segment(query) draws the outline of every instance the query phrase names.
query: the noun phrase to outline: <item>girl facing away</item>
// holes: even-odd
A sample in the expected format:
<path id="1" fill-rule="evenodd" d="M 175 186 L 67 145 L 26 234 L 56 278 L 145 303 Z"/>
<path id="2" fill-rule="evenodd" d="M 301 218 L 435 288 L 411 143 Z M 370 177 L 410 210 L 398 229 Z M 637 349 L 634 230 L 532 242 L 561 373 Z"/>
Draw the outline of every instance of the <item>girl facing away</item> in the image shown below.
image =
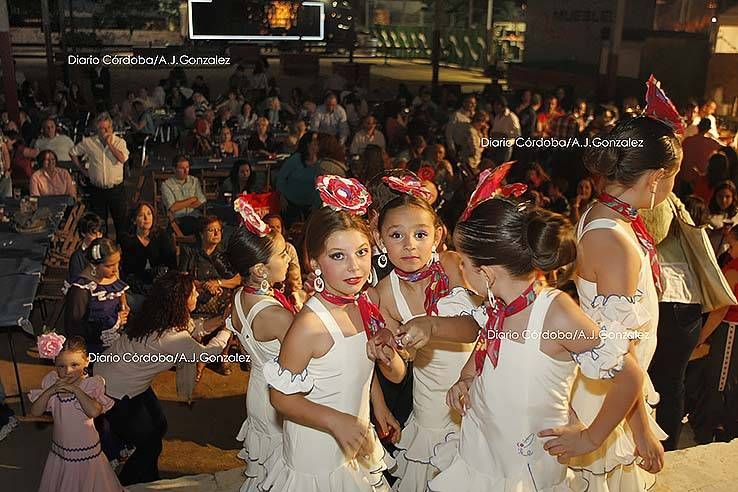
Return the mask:
<path id="1" fill-rule="evenodd" d="M 283 341 L 279 356 L 265 365 L 264 376 L 269 385 L 272 405 L 284 418 L 283 450 L 272 455 L 265 465 L 268 472 L 263 489 L 290 492 L 333 492 L 388 491 L 389 487 L 382 474 L 391 458 L 386 455 L 370 422 L 369 406 L 375 354 L 373 345 L 366 342 L 385 325 L 378 308 L 363 289 L 371 273 L 371 240 L 367 225 L 359 215 L 364 213 L 370 199 L 367 191 L 358 181 L 323 175 L 316 182 L 324 207 L 312 213 L 305 230 L 306 255 L 316 277 L 314 283 L 316 293 L 296 317 Z M 379 365 L 387 378 L 395 382 L 401 380 L 405 371 L 404 363 L 393 349 L 386 347 L 381 351 L 391 363 Z"/>
<path id="2" fill-rule="evenodd" d="M 635 117 L 617 125 L 606 138 L 614 143 L 628 140 L 640 143 L 631 147 L 587 149 L 584 155 L 585 167 L 602 181 L 603 188 L 596 201 L 583 213 L 577 227 L 577 271 L 576 284 L 581 306 L 590 317 L 605 317 L 641 332 L 642 336 L 632 342 L 632 351 L 642 370 L 648 369 L 656 349 L 661 271 L 654 242 L 638 213 L 638 209 L 652 208 L 665 200 L 672 189 L 682 158 L 681 145 L 669 121 L 680 122 L 678 115 L 667 121 L 666 117 L 659 119 L 649 116 Z M 642 394 L 634 408 L 597 451 L 572 460 L 571 467 L 597 490 L 629 492 L 650 489 L 663 465 L 663 447 L 660 442 L 668 437 L 655 421 L 653 408 L 659 401 L 659 396 L 646 373 Z M 600 409 L 610 382 L 578 376 L 572 391 L 572 409 L 584 424 L 588 425 Z"/>
<path id="3" fill-rule="evenodd" d="M 236 291 L 231 315 L 226 321 L 226 325 L 237 337 L 243 350 L 250 355 L 251 368 L 246 399 L 246 417 L 236 438 L 244 443 L 238 457 L 246 461 L 245 480 L 240 490 L 244 492 L 257 491 L 266 476 L 265 461 L 282 443 L 282 422 L 269 400 L 269 389 L 263 373 L 264 365 L 278 356 L 281 343 L 293 319 L 294 308 L 284 294 L 273 288 L 274 284 L 284 282 L 289 264 L 286 242 L 280 233 L 263 222 L 243 195 L 235 199 L 234 208 L 240 215 L 242 224 L 231 236 L 226 253 L 230 263 L 240 276 L 242 284 Z"/>
<path id="4" fill-rule="evenodd" d="M 111 408 L 115 402 L 105 394 L 105 380 L 99 376 L 88 377 L 86 371 L 90 361 L 84 339 L 79 336 L 65 337 L 53 334 L 39 336 L 39 353 L 42 357 L 54 359 L 55 369 L 42 379 L 42 389 L 30 391 L 29 398 L 32 403 L 30 415 L 39 416 L 46 412 L 51 412 L 54 422 L 51 450 L 46 461 L 39 489 L 40 492 L 110 492 L 124 490 L 101 449 L 100 438 L 94 424 L 94 419 Z"/>

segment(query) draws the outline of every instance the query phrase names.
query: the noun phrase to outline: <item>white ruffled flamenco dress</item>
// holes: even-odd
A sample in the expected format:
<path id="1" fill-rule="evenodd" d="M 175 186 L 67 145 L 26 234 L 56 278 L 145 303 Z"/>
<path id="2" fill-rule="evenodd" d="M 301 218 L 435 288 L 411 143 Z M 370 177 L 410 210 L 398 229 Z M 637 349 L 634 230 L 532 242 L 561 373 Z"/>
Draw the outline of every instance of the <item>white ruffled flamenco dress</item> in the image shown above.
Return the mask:
<path id="1" fill-rule="evenodd" d="M 542 430 L 567 424 L 569 420 L 569 390 L 576 373 L 574 361 L 558 361 L 539 351 L 540 335 L 548 308 L 559 291 L 552 289 L 543 289 L 533 303 L 527 328 L 530 337 L 522 343 L 511 339 L 502 338 L 497 367 L 486 359 L 481 375 L 475 379 L 470 389 L 470 407 L 462 421 L 460 434 L 454 434 L 437 446 L 431 462 L 442 471 L 428 483 L 428 490 L 435 492 L 557 492 L 585 490 L 586 485 L 575 477 L 574 473 L 543 449 L 546 439 L 538 438 L 537 433 Z M 484 310 L 477 310 L 474 315 L 481 327 L 486 325 Z"/>
<path id="2" fill-rule="evenodd" d="M 446 405 L 446 393 L 457 380 L 462 368 L 470 357 L 475 343 L 458 343 L 433 341 L 415 353 L 413 365 L 414 376 L 413 387 L 413 409 L 402 431 L 401 439 L 396 445 L 398 451 L 395 455 L 398 467 L 391 473 L 399 479 L 393 484 L 393 490 L 399 492 L 424 492 L 428 483 L 439 471 L 430 461 L 436 444 L 445 441 L 450 434 L 459 432 L 461 416 Z M 457 287 L 437 302 L 438 316 L 451 316 L 470 315 L 475 306 L 465 288 Z M 414 318 L 399 288 L 399 282 L 395 284 L 396 274 L 391 272 L 392 286 L 398 310 L 404 323 Z"/>
<path id="3" fill-rule="evenodd" d="M 246 407 L 247 417 L 244 421 L 236 438 L 243 443 L 243 448 L 238 452 L 238 457 L 247 463 L 244 472 L 245 480 L 239 492 L 258 492 L 266 476 L 265 461 L 282 446 L 282 421 L 270 403 L 268 386 L 263 373 L 264 365 L 278 356 L 280 345 L 279 340 L 262 342 L 255 339 L 252 329 L 252 323 L 256 316 L 266 308 L 273 306 L 281 307 L 278 301 L 270 298 L 261 300 L 254 304 L 244 317 L 241 302 L 242 289 L 236 292 L 234 303 L 241 326 L 241 330 L 236 330 L 229 316 L 225 325 L 235 334 L 244 350 L 250 354 L 251 368 L 246 398 Z"/>
<path id="4" fill-rule="evenodd" d="M 578 239 L 591 230 L 610 229 L 627 237 L 641 258 L 641 263 L 636 296 L 630 297 L 612 295 L 607 297 L 597 294 L 597 285 L 580 277 L 575 277 L 581 308 L 601 326 L 616 324 L 639 333 L 635 347 L 635 357 L 644 373 L 643 395 L 649 412 L 649 425 L 657 439 L 664 440 L 669 436 L 656 424 L 654 407 L 659 403 L 659 396 L 654 388 L 647 371 L 656 349 L 659 310 L 657 292 L 653 280 L 649 256 L 636 241 L 619 223 L 609 219 L 594 219 L 584 227 L 585 214 L 580 220 L 577 232 Z M 654 485 L 656 477 L 636 465 L 636 448 L 632 433 L 627 423 L 623 421 L 614 430 L 599 449 L 589 454 L 571 459 L 569 465 L 576 473 L 589 484 L 588 490 L 594 492 L 630 492 L 646 490 Z M 601 408 L 611 381 L 590 379 L 579 374 L 572 388 L 571 406 L 581 422 L 589 426 Z"/>
<path id="5" fill-rule="evenodd" d="M 388 492 L 390 488 L 382 472 L 395 464 L 393 459 L 386 454 L 373 428 L 370 429 L 369 445 L 353 459 L 348 459 L 333 436 L 328 433 L 285 420 L 283 430 L 283 447 L 281 451 L 273 453 L 264 465 L 269 472 L 261 488 L 275 492 Z M 306 369 L 299 375 L 280 367 L 277 358 L 264 365 L 264 373 L 267 383 L 275 389 L 286 394 L 304 393 L 307 400 L 356 416 L 363 421 L 369 422 L 370 386 L 375 364 L 366 357 L 367 336 L 364 331 L 345 338 L 335 320 L 319 299 L 314 296 L 304 304 L 318 316 L 333 339 L 333 346 L 324 356 L 310 361 Z"/>

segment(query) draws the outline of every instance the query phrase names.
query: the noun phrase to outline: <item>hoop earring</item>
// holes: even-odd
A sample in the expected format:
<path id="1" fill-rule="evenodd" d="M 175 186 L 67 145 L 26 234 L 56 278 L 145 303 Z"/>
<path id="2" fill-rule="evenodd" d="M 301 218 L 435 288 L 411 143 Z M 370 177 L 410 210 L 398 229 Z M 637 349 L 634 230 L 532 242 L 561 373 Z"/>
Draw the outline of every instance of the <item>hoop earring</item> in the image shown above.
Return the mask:
<path id="1" fill-rule="evenodd" d="M 325 284 L 324 281 L 321 276 L 322 274 L 321 270 L 318 267 L 314 272 L 316 276 L 315 280 L 314 281 L 314 290 L 319 293 L 323 292 L 325 288 Z"/>
<path id="2" fill-rule="evenodd" d="M 373 282 L 373 268 L 372 271 L 371 269 L 367 278 L 367 284 L 368 282 L 371 286 Z"/>
<path id="3" fill-rule="evenodd" d="M 97 276 L 97 271 L 96 266 L 92 265 L 91 268 L 90 272 L 92 276 Z"/>
<path id="4" fill-rule="evenodd" d="M 377 261 L 377 265 L 381 268 L 383 269 L 387 267 L 388 263 L 388 258 L 386 249 L 383 245 L 380 249 L 382 253 L 378 256 Z"/>

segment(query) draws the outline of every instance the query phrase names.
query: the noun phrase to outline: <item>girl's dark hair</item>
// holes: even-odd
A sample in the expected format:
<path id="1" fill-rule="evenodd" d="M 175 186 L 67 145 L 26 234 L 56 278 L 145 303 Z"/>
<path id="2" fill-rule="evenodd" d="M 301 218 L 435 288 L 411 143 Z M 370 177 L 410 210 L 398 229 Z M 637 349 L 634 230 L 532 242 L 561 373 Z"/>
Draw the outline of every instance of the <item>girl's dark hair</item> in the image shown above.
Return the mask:
<path id="1" fill-rule="evenodd" d="M 60 354 L 63 352 L 82 352 L 86 358 L 88 355 L 88 349 L 85 341 L 83 337 L 78 335 L 67 337 L 59 353 Z"/>
<path id="2" fill-rule="evenodd" d="M 392 176 L 401 178 L 405 176 L 412 176 L 417 177 L 414 173 L 405 169 L 396 168 L 382 171 L 371 176 L 366 182 L 367 189 L 372 198 L 372 202 L 369 207 L 369 210 L 378 213 L 391 201 L 400 196 L 400 193 L 392 189 L 384 182 L 382 178 Z"/>
<path id="3" fill-rule="evenodd" d="M 573 227 L 570 221 L 563 216 L 535 206 L 531 202 L 501 198 L 494 198 L 481 203 L 473 211 L 468 219 L 457 224 L 454 233 L 454 240 L 457 250 L 470 258 L 474 266 L 497 265 L 504 267 L 513 276 L 520 277 L 528 275 L 534 271 L 551 272 L 574 262 L 576 258 L 576 241 Z"/>
<path id="4" fill-rule="evenodd" d="M 405 206 L 413 206 L 421 209 L 430 214 L 433 220 L 433 226 L 438 227 L 442 225 L 442 223 L 438 215 L 430 204 L 426 201 L 406 193 L 403 193 L 386 203 L 379 213 L 378 222 L 378 227 L 381 232 L 381 230 L 388 211 Z"/>
<path id="5" fill-rule="evenodd" d="M 125 325 L 124 332 L 131 340 L 142 340 L 152 334 L 159 336 L 171 328 L 186 328 L 190 320 L 190 314 L 187 303 L 194 287 L 194 277 L 187 273 L 171 270 L 155 280 L 150 292 L 144 301 L 138 313 Z"/>
<path id="6" fill-rule="evenodd" d="M 259 263 L 266 264 L 274 253 L 274 241 L 277 233 L 274 230 L 264 237 L 260 237 L 248 231 L 245 227 L 241 226 L 236 229 L 232 234 L 229 240 L 226 253 L 230 265 L 244 278 L 248 277 L 253 266 Z"/>
<path id="7" fill-rule="evenodd" d="M 306 133 L 302 136 L 298 142 L 297 151 L 300 155 L 304 167 L 306 164 L 306 160 L 309 154 L 309 147 L 316 135 L 316 133 L 312 131 L 306 131 Z"/>
<path id="8" fill-rule="evenodd" d="M 105 237 L 94 240 L 86 251 L 86 259 L 90 264 L 97 265 L 104 263 L 107 258 L 116 253 L 120 253 L 121 250 L 118 244 Z M 98 245 L 99 247 L 99 258 L 95 258 L 96 252 Z"/>
<path id="9" fill-rule="evenodd" d="M 151 211 L 152 217 L 152 234 L 156 229 L 156 209 L 150 202 L 142 201 L 137 203 L 135 207 L 132 211 L 130 218 L 131 224 L 131 233 L 134 234 L 136 233 L 136 219 L 142 208 L 146 207 Z"/>
<path id="10" fill-rule="evenodd" d="M 77 230 L 79 235 L 81 236 L 102 231 L 103 225 L 102 219 L 96 214 L 91 212 L 85 214 L 79 221 L 77 225 Z"/>
<path id="11" fill-rule="evenodd" d="M 695 223 L 695 225 L 699 227 L 708 223 L 708 210 L 703 199 L 696 195 L 690 195 L 684 199 L 684 204 L 686 209 Z"/>
<path id="12" fill-rule="evenodd" d="M 240 185 L 240 179 L 239 175 L 240 171 L 240 167 L 243 165 L 248 165 L 251 171 L 248 179 L 246 185 L 246 191 L 250 190 L 253 186 L 254 176 L 253 169 L 250 163 L 245 159 L 238 159 L 234 161 L 234 162 L 229 175 L 229 179 L 231 183 L 234 196 L 234 199 L 241 192 Z"/>
<path id="13" fill-rule="evenodd" d="M 306 260 L 313 259 L 317 259 L 325 250 L 325 244 L 328 237 L 335 232 L 351 230 L 357 230 L 366 236 L 369 242 L 372 243 L 372 237 L 368 226 L 365 220 L 359 216 L 343 211 L 335 211 L 326 206 L 320 209 L 312 212 L 306 224 L 304 231 L 304 251 Z M 306 265 L 309 272 L 313 269 L 309 265 Z"/>
<path id="14" fill-rule="evenodd" d="M 681 162 L 682 154 L 681 144 L 669 126 L 653 118 L 643 116 L 628 119 L 619 123 L 603 141 L 603 146 L 586 148 L 583 157 L 585 167 L 593 174 L 626 186 L 632 186 L 644 172 L 663 168 L 668 174 L 674 172 Z M 620 146 L 626 140 L 635 143 Z"/>
<path id="15" fill-rule="evenodd" d="M 715 186 L 709 204 L 709 210 L 711 214 L 725 214 L 730 217 L 734 216 L 738 211 L 738 195 L 736 185 L 731 181 L 725 180 Z M 721 210 L 719 205 L 717 202 L 717 193 L 726 189 L 730 190 L 733 196 L 733 200 L 730 206 L 725 211 Z"/>
<path id="16" fill-rule="evenodd" d="M 59 161 L 57 155 L 52 150 L 46 149 L 47 150 L 43 150 L 37 155 L 36 159 L 37 169 L 42 169 L 44 164 L 45 157 L 49 154 L 53 155 L 54 159 L 58 164 Z"/>

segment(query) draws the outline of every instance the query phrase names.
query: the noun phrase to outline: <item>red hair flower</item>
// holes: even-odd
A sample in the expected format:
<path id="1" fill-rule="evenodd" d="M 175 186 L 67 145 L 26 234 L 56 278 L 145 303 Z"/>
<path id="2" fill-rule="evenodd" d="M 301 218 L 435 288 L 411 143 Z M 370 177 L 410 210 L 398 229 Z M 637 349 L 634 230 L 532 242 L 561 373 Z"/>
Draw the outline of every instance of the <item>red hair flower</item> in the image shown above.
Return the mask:
<path id="1" fill-rule="evenodd" d="M 417 174 L 421 181 L 433 181 L 435 177 L 435 170 L 430 166 L 421 166 L 418 171 Z"/>
<path id="2" fill-rule="evenodd" d="M 55 359 L 61 351 L 66 340 L 64 336 L 52 332 L 43 334 L 38 337 L 37 344 L 38 351 L 41 358 Z"/>
<path id="3" fill-rule="evenodd" d="M 527 189 L 527 185 L 520 183 L 515 183 L 508 185 L 500 186 L 509 172 L 512 166 L 517 161 L 508 161 L 493 169 L 486 169 L 480 174 L 478 184 L 471 196 L 467 207 L 460 218 L 462 222 L 468 219 L 474 209 L 481 203 L 495 196 L 500 195 L 506 197 L 512 196 L 517 197 L 521 196 Z"/>
<path id="4" fill-rule="evenodd" d="M 247 194 L 243 193 L 234 201 L 234 209 L 241 217 L 241 222 L 248 231 L 262 238 L 271 232 L 271 227 L 262 221 L 261 217 L 256 212 L 253 207 L 248 201 Z"/>
<path id="5" fill-rule="evenodd" d="M 416 198 L 430 202 L 432 195 L 430 191 L 424 187 L 423 187 L 420 179 L 413 175 L 409 174 L 401 177 L 393 176 L 384 176 L 381 180 L 391 188 L 391 189 L 400 193 L 408 194 Z"/>
<path id="6" fill-rule="evenodd" d="M 647 89 L 645 97 L 647 105 L 644 112 L 645 114 L 666 124 L 677 134 L 682 135 L 685 130 L 685 125 L 679 113 L 671 101 L 665 93 L 660 87 L 660 83 L 652 74 L 646 83 Z"/>
<path id="7" fill-rule="evenodd" d="M 368 191 L 358 180 L 351 178 L 345 178 L 333 175 L 319 176 L 316 180 L 316 187 L 320 195 L 321 200 L 325 206 L 337 211 L 345 211 L 355 215 L 361 215 L 365 214 L 371 202 L 371 197 Z"/>

